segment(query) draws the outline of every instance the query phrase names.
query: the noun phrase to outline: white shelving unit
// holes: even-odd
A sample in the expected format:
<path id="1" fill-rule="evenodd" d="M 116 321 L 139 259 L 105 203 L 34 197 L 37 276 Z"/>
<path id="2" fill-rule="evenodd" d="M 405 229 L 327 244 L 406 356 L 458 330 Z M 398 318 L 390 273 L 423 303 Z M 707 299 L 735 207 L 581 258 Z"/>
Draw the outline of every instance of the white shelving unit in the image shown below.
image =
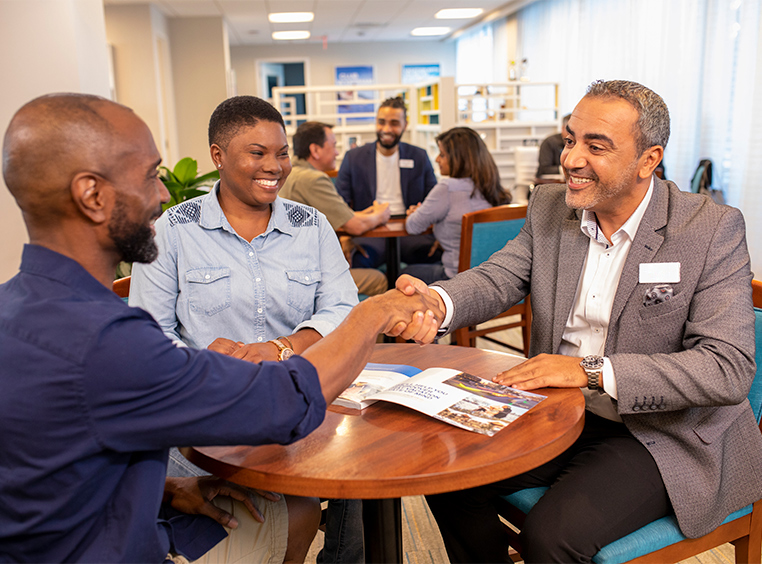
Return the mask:
<path id="1" fill-rule="evenodd" d="M 535 83 L 518 81 L 495 84 L 455 84 L 453 77 L 441 77 L 414 85 L 393 84 L 360 86 L 278 87 L 273 89 L 273 103 L 283 114 L 289 141 L 299 123 L 308 119 L 333 124 L 340 160 L 349 148 L 375 140 L 375 115 L 382 100 L 402 94 L 408 104 L 408 128 L 405 138 L 411 143 L 426 149 L 433 163 L 438 151 L 435 139 L 438 134 L 457 125 L 471 127 L 482 135 L 498 166 L 503 186 L 511 190 L 516 183 L 514 147 L 539 145 L 545 137 L 560 131 L 561 116 L 558 107 L 558 84 L 550 82 Z M 297 94 L 305 94 L 306 113 L 297 115 L 295 100 Z M 341 112 L 340 107 L 360 106 L 363 111 L 351 113 Z"/>
<path id="2" fill-rule="evenodd" d="M 538 146 L 545 137 L 560 131 L 561 116 L 558 107 L 558 84 L 549 82 L 529 82 L 516 81 L 496 84 L 457 84 L 457 124 L 473 128 L 481 134 L 492 154 L 500 172 L 501 181 L 506 189 L 512 189 L 516 183 L 516 165 L 514 157 L 514 148 L 518 146 Z"/>

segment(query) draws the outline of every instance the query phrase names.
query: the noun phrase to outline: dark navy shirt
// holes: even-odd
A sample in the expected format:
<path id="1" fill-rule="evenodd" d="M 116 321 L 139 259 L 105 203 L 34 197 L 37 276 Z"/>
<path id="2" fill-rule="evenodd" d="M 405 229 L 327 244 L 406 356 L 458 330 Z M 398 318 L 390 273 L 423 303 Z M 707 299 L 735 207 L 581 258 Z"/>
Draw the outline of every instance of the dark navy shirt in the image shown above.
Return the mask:
<path id="1" fill-rule="evenodd" d="M 289 443 L 306 435 L 322 422 L 326 407 L 315 368 L 300 356 L 281 363 L 251 364 L 208 351 L 175 347 L 147 312 L 131 308 L 74 261 L 43 247 L 26 245 L 19 274 L 0 287 L 0 561 L 58 562 L 71 561 L 127 562 L 161 562 L 171 549 L 195 559 L 225 535 L 223 528 L 206 517 L 180 515 L 161 506 L 168 448 L 173 445 L 201 445 Z"/>

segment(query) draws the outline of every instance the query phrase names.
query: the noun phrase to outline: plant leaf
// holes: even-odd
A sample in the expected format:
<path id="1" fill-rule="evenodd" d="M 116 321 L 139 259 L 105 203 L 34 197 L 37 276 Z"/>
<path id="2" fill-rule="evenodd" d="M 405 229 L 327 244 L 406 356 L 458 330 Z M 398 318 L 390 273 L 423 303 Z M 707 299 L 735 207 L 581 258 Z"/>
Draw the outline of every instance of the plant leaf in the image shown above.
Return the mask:
<path id="1" fill-rule="evenodd" d="M 189 157 L 185 157 L 176 163 L 174 170 L 174 174 L 180 184 L 187 186 L 193 182 L 197 174 L 198 167 L 197 166 L 197 161 Z"/>
<path id="2" fill-rule="evenodd" d="M 194 187 L 202 185 L 206 183 L 212 184 L 211 180 L 215 181 L 219 179 L 219 171 L 214 170 L 210 172 L 196 178 L 188 187 Z"/>
<path id="3" fill-rule="evenodd" d="M 176 177 L 173 172 L 166 167 L 160 166 L 159 168 L 161 172 L 159 176 L 163 183 L 172 182 L 179 183 Z"/>
<path id="4" fill-rule="evenodd" d="M 183 188 L 179 193 L 179 201 L 185 201 L 189 199 L 194 198 L 198 196 L 204 195 L 208 193 L 208 191 L 196 189 L 197 188 Z"/>

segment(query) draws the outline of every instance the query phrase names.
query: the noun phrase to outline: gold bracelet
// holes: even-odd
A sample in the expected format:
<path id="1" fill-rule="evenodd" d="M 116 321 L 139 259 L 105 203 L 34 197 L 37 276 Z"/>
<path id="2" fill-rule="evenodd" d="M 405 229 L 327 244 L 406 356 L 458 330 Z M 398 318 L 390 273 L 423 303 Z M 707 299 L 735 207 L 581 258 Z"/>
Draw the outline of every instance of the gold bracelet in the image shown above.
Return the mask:
<path id="1" fill-rule="evenodd" d="M 292 341 L 286 336 L 281 336 L 277 338 L 278 340 L 285 339 L 285 340 L 288 344 L 290 349 L 295 351 Z"/>

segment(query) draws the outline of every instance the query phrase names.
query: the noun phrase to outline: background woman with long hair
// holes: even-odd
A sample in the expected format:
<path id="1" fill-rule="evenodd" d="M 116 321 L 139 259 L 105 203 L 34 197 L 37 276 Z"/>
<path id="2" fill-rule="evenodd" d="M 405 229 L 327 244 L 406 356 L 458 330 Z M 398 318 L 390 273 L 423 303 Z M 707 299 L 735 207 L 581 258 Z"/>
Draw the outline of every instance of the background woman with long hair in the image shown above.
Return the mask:
<path id="1" fill-rule="evenodd" d="M 407 212 L 406 229 L 409 234 L 420 234 L 433 224 L 434 234 L 443 250 L 442 263 L 409 265 L 403 272 L 429 283 L 439 280 L 453 277 L 458 271 L 459 252 L 462 216 L 467 213 L 509 203 L 510 196 L 501 185 L 497 167 L 487 147 L 477 132 L 467 127 L 455 127 L 437 136 L 436 140 L 440 152 L 436 159 L 442 178 L 427 196 L 423 202 L 409 208 Z"/>

